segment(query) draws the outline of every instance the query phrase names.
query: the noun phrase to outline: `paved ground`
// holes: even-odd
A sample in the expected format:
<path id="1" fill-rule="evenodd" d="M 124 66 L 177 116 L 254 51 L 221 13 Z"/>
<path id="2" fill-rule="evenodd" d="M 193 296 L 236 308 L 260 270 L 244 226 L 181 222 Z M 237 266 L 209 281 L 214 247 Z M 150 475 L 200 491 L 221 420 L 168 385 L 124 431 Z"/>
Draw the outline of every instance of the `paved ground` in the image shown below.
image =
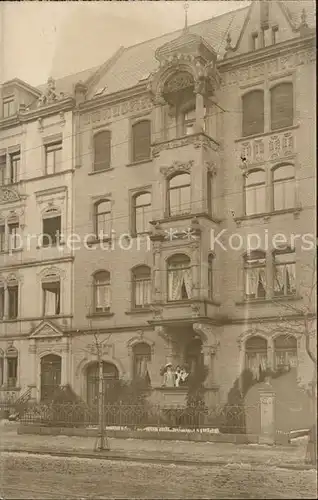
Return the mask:
<path id="1" fill-rule="evenodd" d="M 294 472 L 289 470 L 243 465 L 229 465 L 221 467 L 196 467 L 168 465 L 139 464 L 130 462 L 115 462 L 77 458 L 59 458 L 2 452 L 0 456 L 0 493 L 5 500 L 14 499 L 73 499 L 115 499 L 134 498 L 151 500 L 160 499 L 211 499 L 252 498 L 259 499 L 316 498 L 316 475 L 314 470 Z"/>
<path id="2" fill-rule="evenodd" d="M 278 446 L 244 445 L 238 445 L 223 443 L 199 443 L 180 441 L 162 441 L 127 439 L 109 439 L 111 451 L 126 453 L 133 461 L 133 457 L 158 459 L 185 460 L 212 462 L 224 461 L 230 463 L 260 463 L 274 465 L 286 465 L 303 466 L 307 442 L 307 438 L 298 440 L 296 444 L 285 447 Z M 94 448 L 95 439 L 84 437 L 50 436 L 32 435 L 17 435 L 15 425 L 1 425 L 0 430 L 0 449 L 5 450 L 55 451 L 92 452 Z"/>

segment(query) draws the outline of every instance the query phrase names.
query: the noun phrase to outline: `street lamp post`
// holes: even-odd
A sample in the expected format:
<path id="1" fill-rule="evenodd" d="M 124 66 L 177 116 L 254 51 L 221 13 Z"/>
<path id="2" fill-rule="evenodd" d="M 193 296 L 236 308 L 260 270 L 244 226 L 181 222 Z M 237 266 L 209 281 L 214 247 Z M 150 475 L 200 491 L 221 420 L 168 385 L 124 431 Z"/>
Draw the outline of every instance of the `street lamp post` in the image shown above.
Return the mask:
<path id="1" fill-rule="evenodd" d="M 99 372 L 98 380 L 99 384 L 98 385 L 98 435 L 95 448 L 95 451 L 109 451 L 110 448 L 105 429 L 104 412 L 104 380 L 103 363 L 101 349 L 101 343 L 99 343 L 95 334 L 95 340 L 98 362 L 98 374 Z"/>

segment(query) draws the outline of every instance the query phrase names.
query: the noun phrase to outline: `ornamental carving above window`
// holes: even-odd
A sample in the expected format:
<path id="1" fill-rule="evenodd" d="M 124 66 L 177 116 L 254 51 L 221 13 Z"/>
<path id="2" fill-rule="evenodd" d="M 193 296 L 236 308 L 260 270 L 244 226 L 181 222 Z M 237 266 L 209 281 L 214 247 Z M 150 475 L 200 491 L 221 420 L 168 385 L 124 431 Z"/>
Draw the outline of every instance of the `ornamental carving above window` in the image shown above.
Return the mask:
<path id="1" fill-rule="evenodd" d="M 193 78 L 191 74 L 186 72 L 182 72 L 184 73 L 179 73 L 175 75 L 165 83 L 164 92 L 167 93 L 172 92 L 176 92 L 186 88 L 192 87 L 194 86 L 194 82 Z"/>

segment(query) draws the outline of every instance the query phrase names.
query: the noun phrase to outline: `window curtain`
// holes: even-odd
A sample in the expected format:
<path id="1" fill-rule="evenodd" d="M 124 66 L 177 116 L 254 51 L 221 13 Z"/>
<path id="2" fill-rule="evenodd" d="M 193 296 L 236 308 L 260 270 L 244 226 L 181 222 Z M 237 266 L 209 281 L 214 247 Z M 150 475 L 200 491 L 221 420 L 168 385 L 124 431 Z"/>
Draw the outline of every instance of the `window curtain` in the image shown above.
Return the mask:
<path id="1" fill-rule="evenodd" d="M 151 284 L 150 280 L 141 280 L 135 282 L 135 305 L 138 306 L 143 306 L 151 303 Z"/>
<path id="2" fill-rule="evenodd" d="M 246 269 L 246 295 L 250 296 L 252 295 L 256 296 L 257 292 L 258 278 L 258 269 Z"/>
<path id="3" fill-rule="evenodd" d="M 55 315 L 57 310 L 57 297 L 58 299 L 56 292 L 49 290 L 45 290 L 45 315 Z"/>
<path id="4" fill-rule="evenodd" d="M 295 264 L 287 264 L 286 267 L 286 283 L 287 293 L 294 293 L 296 288 L 296 283 L 295 268 Z"/>
<path id="5" fill-rule="evenodd" d="M 96 309 L 99 309 L 97 310 L 108 308 L 110 304 L 110 292 L 109 285 L 97 285 L 96 288 Z"/>
<path id="6" fill-rule="evenodd" d="M 256 380 L 259 380 L 261 372 L 266 370 L 267 366 L 267 353 L 263 352 L 265 353 L 248 353 L 247 356 L 247 368 L 251 371 L 253 375 Z"/>
<path id="7" fill-rule="evenodd" d="M 169 287 L 169 296 L 170 300 L 182 300 L 182 289 L 183 285 L 184 285 L 188 298 L 191 298 L 192 292 L 192 278 L 191 269 L 176 269 L 174 270 L 170 269 L 169 272 L 168 289 Z"/>

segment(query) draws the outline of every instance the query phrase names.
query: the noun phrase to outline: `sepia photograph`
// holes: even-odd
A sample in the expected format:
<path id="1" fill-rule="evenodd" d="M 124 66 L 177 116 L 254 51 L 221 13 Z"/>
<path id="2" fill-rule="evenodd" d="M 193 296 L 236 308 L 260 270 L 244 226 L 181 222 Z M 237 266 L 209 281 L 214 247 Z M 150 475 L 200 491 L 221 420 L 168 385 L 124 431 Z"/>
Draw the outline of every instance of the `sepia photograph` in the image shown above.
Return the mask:
<path id="1" fill-rule="evenodd" d="M 317 498 L 317 355 L 316 4 L 314 0 L 184 0 L 14 1 L 0 1 L 0 500 L 61 500 L 312 499 Z"/>

